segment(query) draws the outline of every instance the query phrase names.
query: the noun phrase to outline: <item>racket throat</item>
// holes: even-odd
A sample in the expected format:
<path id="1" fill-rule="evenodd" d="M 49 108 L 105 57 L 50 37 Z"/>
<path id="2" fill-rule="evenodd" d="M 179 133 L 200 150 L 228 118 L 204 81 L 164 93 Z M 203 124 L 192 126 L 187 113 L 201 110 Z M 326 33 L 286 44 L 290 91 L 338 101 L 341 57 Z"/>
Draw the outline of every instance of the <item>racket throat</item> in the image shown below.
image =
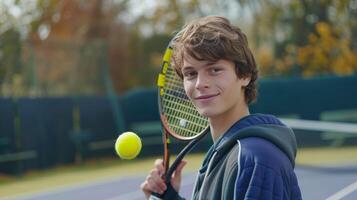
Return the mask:
<path id="1" fill-rule="evenodd" d="M 164 173 L 162 177 L 165 178 L 167 174 L 169 168 L 170 160 L 170 151 L 169 153 L 170 140 L 165 130 L 165 133 L 163 135 L 164 151 L 164 156 L 163 161 L 164 169 L 165 169 Z"/>

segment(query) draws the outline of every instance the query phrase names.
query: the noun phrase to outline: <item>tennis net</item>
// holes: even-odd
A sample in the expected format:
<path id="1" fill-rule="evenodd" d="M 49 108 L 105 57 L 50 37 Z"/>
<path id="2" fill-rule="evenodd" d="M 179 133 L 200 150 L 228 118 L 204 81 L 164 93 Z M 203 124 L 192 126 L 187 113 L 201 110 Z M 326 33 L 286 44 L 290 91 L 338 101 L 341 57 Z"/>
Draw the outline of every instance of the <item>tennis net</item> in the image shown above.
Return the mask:
<path id="1" fill-rule="evenodd" d="M 357 170 L 357 123 L 335 122 L 292 119 L 283 118 L 282 121 L 294 130 L 297 139 L 298 147 L 298 152 L 296 160 L 297 165 L 303 166 L 307 166 L 325 169 L 340 169 L 345 170 L 350 169 Z"/>

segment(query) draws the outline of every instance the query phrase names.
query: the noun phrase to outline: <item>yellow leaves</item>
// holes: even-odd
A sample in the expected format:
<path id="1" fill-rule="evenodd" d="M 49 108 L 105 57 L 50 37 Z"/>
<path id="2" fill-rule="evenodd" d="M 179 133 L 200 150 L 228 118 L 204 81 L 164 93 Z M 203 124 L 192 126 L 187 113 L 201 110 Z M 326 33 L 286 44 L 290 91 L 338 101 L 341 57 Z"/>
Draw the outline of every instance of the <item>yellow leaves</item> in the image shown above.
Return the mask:
<path id="1" fill-rule="evenodd" d="M 271 49 L 270 49 L 267 47 L 263 46 L 257 50 L 257 55 L 256 53 L 257 59 L 258 61 L 260 66 L 264 68 L 271 66 L 273 63 L 273 55 Z"/>
<path id="2" fill-rule="evenodd" d="M 333 59 L 332 68 L 332 70 L 334 73 L 343 75 L 344 74 L 352 74 L 357 68 L 357 53 L 352 51 L 351 50 L 349 47 L 349 40 L 345 39 L 343 40 L 341 40 L 340 47 L 340 52 L 341 56 L 337 57 L 334 61 Z"/>
<path id="3" fill-rule="evenodd" d="M 256 56 L 259 68 L 260 71 L 263 76 L 268 74 L 272 75 L 285 74 L 291 69 L 295 62 L 295 58 L 291 55 L 289 55 L 283 58 L 284 59 L 279 59 L 275 60 L 271 49 L 266 46 L 259 48 L 256 52 Z M 295 48 L 291 45 L 287 45 L 286 51 L 291 52 L 293 52 Z"/>
<path id="4" fill-rule="evenodd" d="M 331 32 L 330 28 L 328 24 L 324 22 L 318 22 L 316 25 L 316 30 L 320 36 L 326 36 L 324 37 L 328 36 L 327 37 L 331 34 Z"/>
<path id="5" fill-rule="evenodd" d="M 353 74 L 357 69 L 357 52 L 352 50 L 350 46 L 351 42 L 346 36 L 342 35 L 341 32 L 327 23 L 323 22 L 318 22 L 316 25 L 316 33 L 312 33 L 308 35 L 308 42 L 306 45 L 299 47 L 291 44 L 287 45 L 284 51 L 283 57 L 274 59 L 274 56 L 271 49 L 267 47 L 262 47 L 258 49 L 256 54 L 259 66 L 263 76 L 266 75 L 279 75 L 292 73 L 296 75 L 300 74 L 307 77 L 324 74 L 331 74 L 344 75 Z"/>
<path id="6" fill-rule="evenodd" d="M 357 70 L 357 52 L 353 52 L 353 51 L 350 47 L 350 41 L 340 37 L 337 30 L 336 30 L 328 24 L 323 22 L 319 22 L 316 26 L 316 30 L 317 34 L 311 34 L 307 37 L 309 42 L 308 44 L 297 49 L 297 64 L 302 67 L 302 72 L 304 76 L 313 76 L 313 75 L 330 73 L 342 75 L 350 74 Z"/>
<path id="7" fill-rule="evenodd" d="M 316 43 L 318 41 L 318 37 L 314 34 L 309 34 L 308 39 L 310 43 Z"/>

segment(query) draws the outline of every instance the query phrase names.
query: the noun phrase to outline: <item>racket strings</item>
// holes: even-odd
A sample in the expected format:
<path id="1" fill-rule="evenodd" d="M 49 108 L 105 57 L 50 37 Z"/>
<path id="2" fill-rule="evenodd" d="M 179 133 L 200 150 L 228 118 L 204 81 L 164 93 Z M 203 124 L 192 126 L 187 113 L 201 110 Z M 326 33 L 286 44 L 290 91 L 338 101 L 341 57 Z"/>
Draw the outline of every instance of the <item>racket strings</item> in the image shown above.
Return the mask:
<path id="1" fill-rule="evenodd" d="M 170 129 L 180 136 L 185 137 L 190 137 L 195 136 L 201 133 L 208 125 L 208 121 L 199 114 L 190 100 L 187 96 L 184 90 L 182 81 L 176 74 L 171 65 L 167 70 L 165 76 L 165 84 L 163 88 L 163 94 L 159 97 L 161 98 L 162 110 L 163 114 L 166 116 L 168 125 Z"/>

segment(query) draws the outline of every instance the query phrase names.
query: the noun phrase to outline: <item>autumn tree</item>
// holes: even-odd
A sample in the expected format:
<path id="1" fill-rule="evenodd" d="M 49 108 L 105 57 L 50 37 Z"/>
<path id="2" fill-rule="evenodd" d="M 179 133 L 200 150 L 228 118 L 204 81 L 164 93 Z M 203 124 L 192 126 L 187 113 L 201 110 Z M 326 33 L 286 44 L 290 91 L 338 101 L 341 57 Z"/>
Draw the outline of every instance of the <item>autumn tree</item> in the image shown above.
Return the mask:
<path id="1" fill-rule="evenodd" d="M 209 0 L 205 1 L 201 0 L 179 1 L 158 1 L 156 6 L 151 15 L 143 14 L 135 24 L 144 29 L 145 33 L 170 35 L 186 22 L 194 18 L 211 14 L 216 14 L 228 17 L 233 23 L 237 24 L 247 32 L 257 58 L 262 76 L 311 76 L 325 74 L 333 74 L 346 75 L 356 72 L 356 53 L 357 7 L 355 1 L 349 0 L 336 1 L 328 0 L 311 1 L 307 0 L 268 0 L 264 1 L 254 0 L 219 0 L 215 1 Z M 147 31 L 148 27 L 152 27 L 151 32 Z"/>
<path id="2" fill-rule="evenodd" d="M 12 5 L 0 4 L 5 11 L 5 7 L 21 10 L 17 20 L 24 23 L 20 27 L 17 22 L 5 24 L 0 24 L 0 30 L 4 30 L 8 26 L 13 28 L 3 32 L 0 39 L 4 42 L 3 52 L 8 52 L 0 62 L 9 63 L 7 68 L 1 68 L 0 75 L 4 77 L 2 85 L 2 95 L 15 95 L 11 92 L 4 91 L 14 91 L 13 77 L 17 77 L 18 86 L 24 93 L 16 95 L 66 95 L 99 94 L 105 94 L 104 71 L 109 70 L 113 80 L 119 80 L 114 83 L 119 92 L 129 87 L 127 81 L 123 81 L 129 72 L 125 68 L 128 57 L 127 53 L 129 37 L 125 24 L 118 20 L 118 16 L 125 8 L 127 0 L 115 4 L 111 1 L 93 0 L 89 1 L 55 0 L 41 0 L 33 1 L 30 7 L 28 1 L 14 1 Z M 16 72 L 14 65 L 17 61 L 21 61 Z M 10 12 L 8 19 L 13 17 Z M 104 69 L 106 65 L 110 69 Z M 23 27 L 27 27 L 25 32 Z M 16 60 L 11 58 L 16 56 Z"/>
<path id="3" fill-rule="evenodd" d="M 326 74 L 334 74 L 345 75 L 354 73 L 357 69 L 357 62 L 355 58 L 357 55 L 357 49 L 354 47 L 357 40 L 353 37 L 356 27 L 356 17 L 357 8 L 351 0 L 338 1 L 324 0 L 314 1 L 304 0 L 300 1 L 296 0 L 287 1 L 273 0 L 265 1 L 259 4 L 255 1 L 246 1 L 240 0 L 239 3 L 243 6 L 253 6 L 252 11 L 255 19 L 253 25 L 253 31 L 257 55 L 260 67 L 263 75 L 273 76 L 290 75 L 297 76 L 301 75 L 306 76 L 310 76 Z"/>

